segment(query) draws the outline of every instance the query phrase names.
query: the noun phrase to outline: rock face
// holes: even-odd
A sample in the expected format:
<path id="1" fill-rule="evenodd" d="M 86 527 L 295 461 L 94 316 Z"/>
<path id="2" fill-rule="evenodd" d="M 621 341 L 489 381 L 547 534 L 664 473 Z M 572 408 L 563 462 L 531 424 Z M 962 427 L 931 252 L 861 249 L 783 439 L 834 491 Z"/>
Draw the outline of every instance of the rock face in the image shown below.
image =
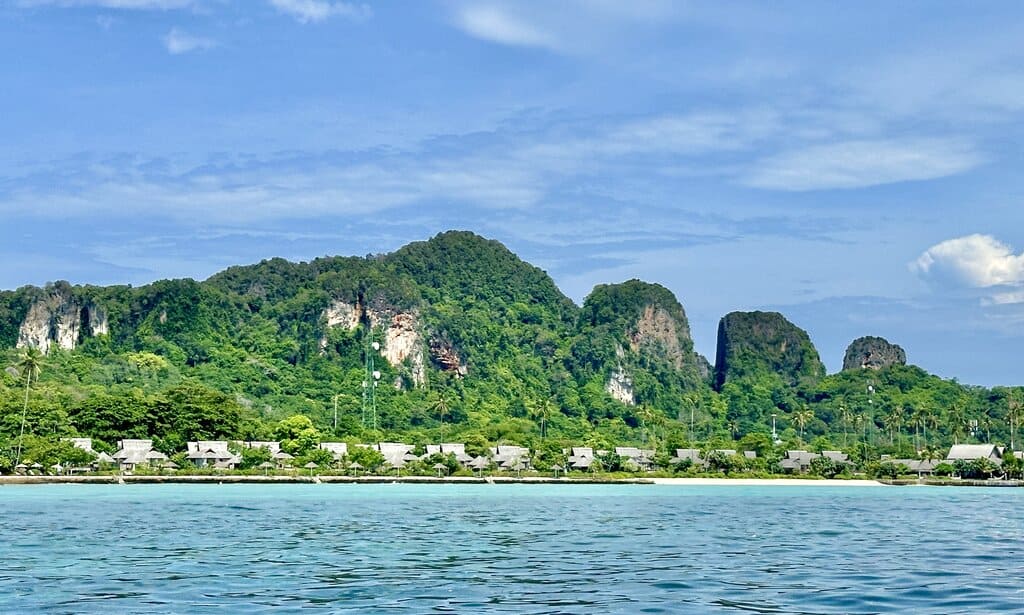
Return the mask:
<path id="1" fill-rule="evenodd" d="M 872 369 L 878 370 L 893 365 L 906 365 L 906 355 L 904 349 L 880 337 L 866 336 L 853 341 L 846 350 L 843 363 L 843 370 Z"/>
<path id="2" fill-rule="evenodd" d="M 355 330 L 361 322 L 366 322 L 375 330 L 383 330 L 380 353 L 390 364 L 397 367 L 403 365 L 408 361 L 409 375 L 416 386 L 426 383 L 426 369 L 418 313 L 414 311 L 401 311 L 379 301 L 370 306 L 364 306 L 362 300 L 351 303 L 335 300 L 324 310 L 322 317 L 327 327 L 344 327 L 348 330 Z M 327 340 L 324 336 L 320 341 L 321 350 L 326 349 Z"/>
<path id="3" fill-rule="evenodd" d="M 432 361 L 436 366 L 444 371 L 455 374 L 459 378 L 463 377 L 468 374 L 468 369 L 452 345 L 447 339 L 440 337 L 433 337 L 430 342 L 430 353 Z"/>
<path id="4" fill-rule="evenodd" d="M 825 368 L 807 333 L 790 322 L 778 312 L 733 312 L 722 318 L 719 325 L 715 369 L 715 387 L 720 389 L 728 380 L 746 375 L 773 371 L 780 375 L 787 384 L 794 384 L 805 378 L 817 379 L 825 375 Z"/>
<path id="5" fill-rule="evenodd" d="M 53 346 L 70 351 L 76 347 L 83 336 L 105 335 L 109 333 L 109 325 L 106 311 L 94 304 L 77 301 L 66 287 L 57 287 L 49 294 L 40 298 L 33 303 L 19 329 L 16 347 L 34 347 L 45 353 Z"/>
<path id="6" fill-rule="evenodd" d="M 613 398 L 627 405 L 631 406 L 635 404 L 633 384 L 631 379 L 620 366 L 611 375 L 605 389 Z"/>
<path id="7" fill-rule="evenodd" d="M 629 335 L 630 347 L 633 352 L 639 352 L 646 347 L 661 352 L 662 357 L 668 361 L 678 369 L 682 369 L 684 362 L 684 354 L 681 340 L 690 340 L 690 335 L 687 323 L 683 321 L 678 321 L 663 307 L 657 305 L 649 304 L 643 307 L 643 311 Z"/>
<path id="8" fill-rule="evenodd" d="M 588 296 L 581 310 L 579 340 L 574 349 L 574 355 L 582 372 L 596 371 L 603 375 L 606 393 L 627 405 L 652 402 L 652 399 L 638 399 L 634 382 L 643 376 L 644 381 L 654 378 L 661 382 L 666 390 L 678 390 L 696 387 L 706 377 L 701 375 L 701 359 L 694 351 L 685 311 L 673 293 L 663 286 L 636 280 L 631 280 L 620 284 L 598 285 Z"/>

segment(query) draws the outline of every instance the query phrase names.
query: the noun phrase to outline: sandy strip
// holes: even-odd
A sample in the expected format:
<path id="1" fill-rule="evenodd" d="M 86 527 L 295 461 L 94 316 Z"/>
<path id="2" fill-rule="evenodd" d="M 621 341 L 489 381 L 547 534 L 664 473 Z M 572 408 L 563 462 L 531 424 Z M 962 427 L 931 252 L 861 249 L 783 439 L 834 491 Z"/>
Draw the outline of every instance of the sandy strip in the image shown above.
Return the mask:
<path id="1" fill-rule="evenodd" d="M 717 478 L 653 478 L 649 480 L 657 485 L 698 486 L 796 486 L 819 487 L 886 487 L 883 483 L 874 480 L 858 479 L 845 480 L 827 479 L 816 480 L 810 479 L 787 479 Z"/>

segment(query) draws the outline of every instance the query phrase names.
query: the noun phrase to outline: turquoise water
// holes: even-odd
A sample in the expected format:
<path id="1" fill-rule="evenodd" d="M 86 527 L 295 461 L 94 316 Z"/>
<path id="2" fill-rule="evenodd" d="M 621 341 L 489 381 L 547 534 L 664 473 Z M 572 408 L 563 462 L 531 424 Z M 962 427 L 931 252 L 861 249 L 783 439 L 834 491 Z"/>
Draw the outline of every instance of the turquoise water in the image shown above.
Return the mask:
<path id="1" fill-rule="evenodd" d="M 735 487 L 465 485 L 210 485 L 66 486 L 0 486 L 0 613 L 245 613 L 305 611 L 335 613 L 729 613 L 1024 613 L 1024 489 Z"/>

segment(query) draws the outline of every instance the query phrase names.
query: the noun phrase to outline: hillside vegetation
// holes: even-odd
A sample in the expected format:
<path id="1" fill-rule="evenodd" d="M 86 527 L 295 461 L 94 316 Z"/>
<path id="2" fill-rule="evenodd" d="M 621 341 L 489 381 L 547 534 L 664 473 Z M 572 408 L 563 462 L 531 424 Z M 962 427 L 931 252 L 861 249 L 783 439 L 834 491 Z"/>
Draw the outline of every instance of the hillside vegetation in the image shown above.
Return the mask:
<path id="1" fill-rule="evenodd" d="M 152 436 L 166 453 L 179 451 L 187 440 L 225 438 L 255 440 L 282 438 L 288 416 L 308 415 L 318 438 L 360 441 L 397 440 L 419 443 L 444 439 L 477 443 L 626 445 L 644 443 L 662 448 L 721 445 L 745 438 L 744 446 L 765 447 L 774 414 L 781 438 L 791 446 L 842 447 L 910 455 L 920 446 L 989 439 L 1008 443 L 1020 417 L 1017 389 L 971 387 L 937 378 L 913 366 L 897 365 L 827 375 L 808 336 L 777 313 L 734 313 L 723 318 L 715 369 L 694 352 L 684 308 L 668 288 L 635 280 L 596 287 L 580 308 L 566 297 L 545 272 L 520 260 L 502 245 L 467 232 L 448 232 L 383 255 L 321 258 L 298 264 L 275 258 L 250 266 L 232 267 L 204 281 L 163 280 L 144 286 L 73 286 L 65 282 L 0 292 L 0 419 L 0 471 L 9 468 L 24 419 L 25 446 L 46 447 L 69 435 L 91 436 L 108 451 L 119 438 Z M 36 377 L 22 361 L 23 345 L 49 345 Z M 380 375 L 372 409 L 363 400 L 368 353 Z M 371 349 L 372 341 L 382 345 L 394 362 Z M 26 321 L 35 327 L 27 340 Z"/>

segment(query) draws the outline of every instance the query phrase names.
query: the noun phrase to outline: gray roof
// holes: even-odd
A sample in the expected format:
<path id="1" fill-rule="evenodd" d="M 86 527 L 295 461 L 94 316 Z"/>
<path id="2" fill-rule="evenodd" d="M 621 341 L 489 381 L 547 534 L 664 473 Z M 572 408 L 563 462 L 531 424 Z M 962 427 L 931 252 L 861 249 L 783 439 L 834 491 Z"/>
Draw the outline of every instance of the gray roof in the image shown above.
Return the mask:
<path id="1" fill-rule="evenodd" d="M 226 461 L 235 458 L 234 454 L 228 451 L 228 441 L 196 441 L 187 443 L 188 459 L 203 459 L 215 461 Z"/>
<path id="2" fill-rule="evenodd" d="M 335 459 L 338 460 L 347 455 L 348 449 L 347 443 L 343 442 L 321 442 L 318 448 L 331 452 Z"/>
<path id="3" fill-rule="evenodd" d="M 146 456 L 152 449 L 152 439 L 123 439 L 118 442 L 118 450 L 111 458 L 125 464 L 137 465 L 146 463 Z"/>
<path id="4" fill-rule="evenodd" d="M 702 461 L 700 449 L 689 448 L 685 449 L 675 449 L 675 462 L 683 461 L 688 459 L 694 463 L 698 463 Z"/>
<path id="5" fill-rule="evenodd" d="M 243 447 L 252 449 L 265 448 L 270 451 L 271 454 L 277 453 L 280 449 L 280 443 L 276 441 L 246 441 L 241 443 Z"/>
<path id="6" fill-rule="evenodd" d="M 998 447 L 992 444 L 961 444 L 952 446 L 946 457 L 947 460 L 956 460 L 960 459 L 967 460 L 971 460 L 985 458 L 995 461 L 1001 459 L 1001 453 Z"/>

